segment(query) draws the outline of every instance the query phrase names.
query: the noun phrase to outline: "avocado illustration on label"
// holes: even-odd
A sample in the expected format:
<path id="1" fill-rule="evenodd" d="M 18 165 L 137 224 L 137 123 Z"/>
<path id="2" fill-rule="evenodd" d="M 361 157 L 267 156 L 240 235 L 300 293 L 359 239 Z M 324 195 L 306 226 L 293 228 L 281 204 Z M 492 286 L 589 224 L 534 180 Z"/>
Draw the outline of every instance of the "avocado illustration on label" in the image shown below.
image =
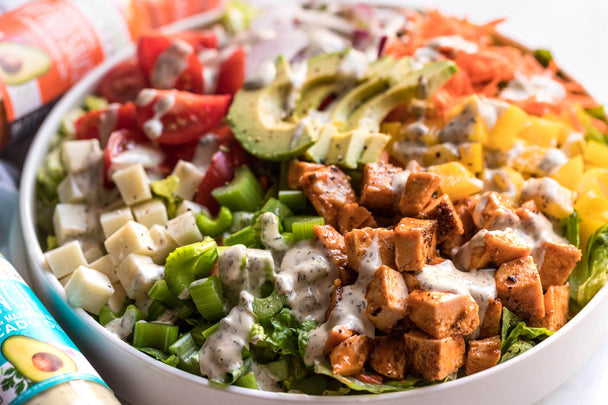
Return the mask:
<path id="1" fill-rule="evenodd" d="M 51 60 L 45 52 L 37 48 L 13 42 L 0 42 L 0 78 L 8 85 L 20 85 L 38 77 L 46 73 L 49 69 L 51 65 Z"/>
<path id="2" fill-rule="evenodd" d="M 57 375 L 77 371 L 77 367 L 73 360 L 64 352 L 60 349 L 52 345 L 27 336 L 14 335 L 9 337 L 2 343 L 1 350 L 3 356 L 26 378 L 35 382 L 39 382 Z"/>

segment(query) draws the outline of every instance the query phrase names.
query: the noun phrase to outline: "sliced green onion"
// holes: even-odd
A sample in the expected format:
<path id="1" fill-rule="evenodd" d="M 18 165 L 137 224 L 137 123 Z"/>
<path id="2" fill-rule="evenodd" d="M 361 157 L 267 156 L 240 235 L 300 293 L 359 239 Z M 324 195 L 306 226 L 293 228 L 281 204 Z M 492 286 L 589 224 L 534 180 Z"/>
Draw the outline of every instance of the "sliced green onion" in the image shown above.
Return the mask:
<path id="1" fill-rule="evenodd" d="M 305 213 L 307 204 L 307 198 L 303 191 L 297 190 L 282 190 L 278 192 L 278 197 L 279 201 L 289 207 L 294 213 L 301 214 Z"/>
<path id="2" fill-rule="evenodd" d="M 251 371 L 246 374 L 245 374 L 240 377 L 235 381 L 234 385 L 245 388 L 251 389 L 255 389 L 255 390 L 259 389 L 258 386 L 256 378 L 253 372 Z"/>
<path id="3" fill-rule="evenodd" d="M 275 198 L 270 198 L 264 205 L 260 210 L 260 211 L 256 216 L 256 218 L 263 213 L 267 212 L 271 212 L 275 214 L 281 221 L 286 217 L 293 216 L 293 213 L 289 207 L 285 204 Z"/>
<path id="4" fill-rule="evenodd" d="M 183 292 L 188 289 L 191 283 L 197 280 L 208 276 L 216 261 L 218 255 L 216 242 L 207 236 L 203 241 L 180 247 L 174 250 L 167 258 L 165 265 L 165 277 L 166 283 L 170 291 L 179 298 Z"/>
<path id="5" fill-rule="evenodd" d="M 115 313 L 110 309 L 108 305 L 106 305 L 100 309 L 99 316 L 99 323 L 103 326 L 115 319 L 119 318 L 119 314 Z"/>
<path id="6" fill-rule="evenodd" d="M 160 350 L 152 348 L 136 348 L 140 351 L 168 365 L 173 367 L 177 367 L 179 363 L 179 358 L 174 355 L 170 355 Z"/>
<path id="7" fill-rule="evenodd" d="M 259 207 L 264 195 L 261 185 L 247 166 L 241 166 L 235 170 L 235 177 L 228 185 L 214 189 L 211 193 L 221 206 L 227 207 L 233 211 L 246 211 L 253 212 Z"/>
<path id="8" fill-rule="evenodd" d="M 180 360 L 178 367 L 183 370 L 195 374 L 200 374 L 200 366 L 198 352 L 198 348 L 194 339 L 190 333 L 185 334 L 172 344 L 168 349 L 169 353 L 176 355 Z"/>
<path id="9" fill-rule="evenodd" d="M 202 212 L 197 216 L 196 221 L 197 226 L 203 235 L 209 236 L 214 238 L 229 230 L 232 224 L 232 214 L 229 208 L 222 206 L 216 218 L 214 219 L 210 218 L 203 213 Z"/>
<path id="10" fill-rule="evenodd" d="M 203 334 L 204 331 L 210 328 L 214 324 L 204 321 L 201 322 L 203 323 L 198 324 L 191 329 L 189 333 L 192 337 L 196 343 L 199 348 L 202 346 L 206 338 Z"/>
<path id="11" fill-rule="evenodd" d="M 281 235 L 286 244 L 289 245 L 293 244 L 295 240 L 294 241 L 293 233 L 289 232 L 282 232 Z"/>
<path id="12" fill-rule="evenodd" d="M 288 219 L 290 224 L 286 224 L 285 228 L 293 233 L 294 243 L 300 240 L 309 239 L 314 239 L 316 236 L 313 231 L 313 227 L 316 225 L 324 225 L 325 221 L 323 217 L 306 217 L 299 220 L 293 220 L 290 218 L 295 218 L 297 217 L 286 218 L 286 223 Z M 291 229 L 287 229 L 289 225 Z"/>
<path id="13" fill-rule="evenodd" d="M 134 329 L 133 346 L 137 348 L 154 348 L 166 352 L 171 345 L 177 340 L 179 332 L 179 326 L 171 325 L 160 323 L 137 322 Z"/>
<path id="14" fill-rule="evenodd" d="M 148 296 L 153 299 L 160 302 L 165 305 L 172 308 L 177 308 L 183 306 L 184 302 L 176 297 L 169 289 L 165 280 L 161 279 L 156 281 L 155 283 L 148 292 Z"/>
<path id="15" fill-rule="evenodd" d="M 190 287 L 190 293 L 193 301 L 196 307 L 204 319 L 211 321 L 214 321 L 220 319 L 226 315 L 225 304 L 222 293 L 219 276 L 215 275 L 209 277 L 199 284 L 195 284 Z"/>
<path id="16" fill-rule="evenodd" d="M 320 225 L 324 225 L 324 219 L 323 217 L 316 216 L 298 215 L 300 216 L 294 216 L 286 218 L 283 221 L 283 226 L 285 231 L 288 232 L 293 232 L 293 224 L 297 222 L 321 221 L 323 221 L 323 223 Z"/>
<path id="17" fill-rule="evenodd" d="M 269 319 L 280 311 L 284 305 L 286 300 L 285 296 L 281 294 L 275 289 L 268 297 L 264 298 L 254 298 L 252 306 L 254 314 L 257 316 L 260 321 L 264 321 Z"/>
<path id="18" fill-rule="evenodd" d="M 289 167 L 291 162 L 289 161 L 281 161 L 280 165 L 279 174 L 279 186 L 280 190 L 285 190 L 289 189 L 288 179 L 288 175 Z"/>
<path id="19" fill-rule="evenodd" d="M 290 376 L 290 363 L 286 357 L 281 359 L 267 364 L 265 366 L 270 372 L 278 381 L 282 381 L 288 379 Z"/>
<path id="20" fill-rule="evenodd" d="M 149 321 L 153 321 L 159 318 L 162 314 L 166 312 L 168 308 L 165 305 L 158 301 L 153 301 L 150 305 L 148 309 L 148 316 L 145 318 Z"/>
<path id="21" fill-rule="evenodd" d="M 252 248 L 258 246 L 258 238 L 256 238 L 256 233 L 252 225 L 250 225 L 226 237 L 223 241 L 225 245 L 230 246 L 241 244 L 245 245 L 247 247 Z"/>
<path id="22" fill-rule="evenodd" d="M 193 305 L 190 301 L 186 301 L 179 309 L 177 314 L 177 318 L 180 319 L 186 319 L 190 317 L 194 312 L 194 307 Z"/>
<path id="23" fill-rule="evenodd" d="M 232 213 L 232 219 L 233 217 L 232 224 L 230 230 L 231 233 L 237 232 L 247 226 L 252 225 L 253 213 L 241 211 Z"/>
<path id="24" fill-rule="evenodd" d="M 208 339 L 212 334 L 216 332 L 219 327 L 219 321 L 212 326 L 206 329 L 202 332 L 202 336 L 206 339 Z"/>

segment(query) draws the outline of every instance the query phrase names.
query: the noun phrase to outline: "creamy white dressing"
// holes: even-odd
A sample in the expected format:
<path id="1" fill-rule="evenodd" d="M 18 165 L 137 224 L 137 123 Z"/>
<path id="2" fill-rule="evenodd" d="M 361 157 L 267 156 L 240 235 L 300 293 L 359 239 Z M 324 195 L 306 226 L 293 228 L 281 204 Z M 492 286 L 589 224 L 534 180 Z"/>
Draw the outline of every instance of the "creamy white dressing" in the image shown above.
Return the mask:
<path id="1" fill-rule="evenodd" d="M 258 364 L 254 362 L 251 370 L 254 374 L 258 388 L 263 391 L 278 392 L 283 392 L 283 390 L 280 386 L 275 376 L 269 371 L 267 367 Z"/>
<path id="2" fill-rule="evenodd" d="M 287 251 L 281 262 L 278 272 L 275 277 L 276 287 L 280 293 L 287 296 L 287 302 L 291 309 L 294 316 L 301 322 L 308 320 L 322 321 L 328 306 L 331 292 L 333 288 L 333 281 L 338 277 L 337 270 L 329 257 L 326 249 L 322 246 L 311 241 L 302 241 Z"/>
<path id="3" fill-rule="evenodd" d="M 417 141 L 402 140 L 397 142 L 393 143 L 391 147 L 391 155 L 401 163 L 406 164 L 412 160 L 421 161 L 422 155 L 429 149 L 425 142 Z"/>
<path id="4" fill-rule="evenodd" d="M 211 159 L 214 153 L 218 150 L 219 146 L 219 140 L 217 135 L 213 133 L 209 133 L 200 138 L 195 151 L 194 156 L 192 160 L 192 164 L 196 166 L 201 172 L 205 172 L 211 163 Z"/>
<path id="5" fill-rule="evenodd" d="M 117 171 L 135 165 L 140 164 L 145 168 L 157 168 L 164 160 L 164 155 L 162 151 L 150 145 L 133 144 L 129 149 L 113 157 L 108 172 L 110 176 Z"/>
<path id="6" fill-rule="evenodd" d="M 278 251 L 283 251 L 287 249 L 288 245 L 279 231 L 279 223 L 278 218 L 273 212 L 266 212 L 260 216 L 261 226 L 261 242 L 268 248 Z"/>
<path id="7" fill-rule="evenodd" d="M 517 101 L 521 101 L 532 97 L 541 102 L 556 103 L 563 99 L 566 95 L 566 91 L 563 85 L 552 79 L 549 75 L 539 74 L 528 77 L 516 71 L 515 78 L 508 83 L 507 87 L 500 92 L 500 97 L 510 100 Z"/>
<path id="8" fill-rule="evenodd" d="M 455 51 L 460 51 L 471 54 L 471 53 L 475 53 L 478 51 L 478 47 L 476 43 L 466 40 L 460 36 L 456 35 L 452 35 L 448 36 L 441 36 L 433 38 L 427 42 L 426 46 L 433 49 L 449 49 Z"/>
<path id="9" fill-rule="evenodd" d="M 310 336 L 304 357 L 305 364 L 310 365 L 320 362 L 324 359 L 323 351 L 331 329 L 335 326 L 340 326 L 371 338 L 375 338 L 375 326 L 367 317 L 365 313 L 367 302 L 365 297 L 368 285 L 372 280 L 377 268 L 382 264 L 377 237 L 375 237 L 363 256 L 359 268 L 359 273 L 355 283 L 343 287 L 341 298 L 331 312 L 327 321 L 309 333 Z"/>
<path id="10" fill-rule="evenodd" d="M 304 86 L 307 80 L 308 64 L 305 60 L 304 62 L 296 63 L 292 64 L 288 72 L 288 77 L 290 81 L 291 85 L 289 92 L 287 96 L 286 107 L 290 112 L 294 110 L 299 99 L 302 87 Z"/>
<path id="11" fill-rule="evenodd" d="M 181 39 L 175 39 L 166 50 L 163 51 L 157 58 L 152 71 L 150 81 L 153 88 L 160 89 L 173 89 L 179 77 L 188 67 L 188 58 L 194 53 L 194 48 L 187 42 Z"/>
<path id="12" fill-rule="evenodd" d="M 550 176 L 558 172 L 563 165 L 568 162 L 568 158 L 563 151 L 555 148 L 549 148 L 546 152 L 543 158 L 538 166 L 539 171 L 545 176 Z"/>
<path id="13" fill-rule="evenodd" d="M 105 325 L 105 329 L 119 337 L 122 340 L 126 340 L 127 338 L 133 331 L 136 320 L 136 315 L 135 310 L 127 309 L 123 315 L 109 322 Z"/>
<path id="14" fill-rule="evenodd" d="M 572 157 L 572 146 L 575 144 L 584 142 L 584 134 L 577 132 L 573 132 L 568 135 L 563 145 L 561 145 L 561 149 L 567 156 Z"/>
<path id="15" fill-rule="evenodd" d="M 116 128 L 117 123 L 118 119 L 118 111 L 121 105 L 117 103 L 112 103 L 114 104 L 110 104 L 106 110 L 100 114 L 100 120 L 98 132 L 99 132 L 99 139 L 101 148 L 104 149 L 111 134 Z"/>
<path id="16" fill-rule="evenodd" d="M 504 232 L 502 231 L 489 231 L 485 229 L 481 229 L 467 242 L 460 247 L 456 247 L 452 250 L 451 254 L 454 259 L 455 263 L 462 269 L 469 270 L 473 270 L 471 264 L 471 260 L 473 251 L 477 249 L 486 245 L 485 236 L 490 232 L 496 233 L 499 232 Z"/>
<path id="17" fill-rule="evenodd" d="M 393 193 L 394 199 L 395 204 L 398 204 L 401 198 L 404 189 L 410 174 L 412 172 L 408 170 L 404 170 L 399 172 L 395 173 L 391 176 L 391 188 Z"/>
<path id="18" fill-rule="evenodd" d="M 262 88 L 267 86 L 273 82 L 276 76 L 277 72 L 275 64 L 271 61 L 266 61 L 261 63 L 253 73 L 247 77 L 243 85 L 243 88 L 249 90 L 254 90 Z"/>
<path id="19" fill-rule="evenodd" d="M 551 204 L 559 205 L 564 211 L 572 213 L 574 209 L 572 201 L 572 192 L 559 184 L 556 180 L 548 177 L 544 177 L 542 178 L 530 178 L 523 183 L 521 191 L 522 200 L 528 200 L 533 199 L 541 210 Z"/>
<path id="20" fill-rule="evenodd" d="M 145 88 L 140 91 L 135 101 L 136 106 L 144 107 L 151 103 L 155 98 L 158 93 L 155 89 Z"/>
<path id="21" fill-rule="evenodd" d="M 172 109 L 175 103 L 175 96 L 174 92 L 170 92 L 156 101 L 153 107 L 154 114 L 152 118 L 144 122 L 142 128 L 145 134 L 152 140 L 154 140 L 161 136 L 163 131 L 163 126 L 161 119 L 164 115 Z"/>
<path id="22" fill-rule="evenodd" d="M 225 381 L 227 373 L 233 372 L 239 369 L 243 365 L 242 350 L 249 347 L 249 333 L 256 319 L 253 313 L 252 305 L 254 296 L 245 291 L 241 291 L 238 305 L 231 309 L 228 315 L 219 322 L 219 326 L 216 332 L 211 335 L 204 343 L 199 352 L 200 360 L 200 370 L 202 375 L 212 380 L 221 382 Z"/>
<path id="23" fill-rule="evenodd" d="M 369 62 L 366 55 L 362 52 L 353 49 L 348 52 L 341 62 L 338 68 L 338 72 L 339 76 L 353 80 L 358 80 L 363 78 L 368 70 Z"/>

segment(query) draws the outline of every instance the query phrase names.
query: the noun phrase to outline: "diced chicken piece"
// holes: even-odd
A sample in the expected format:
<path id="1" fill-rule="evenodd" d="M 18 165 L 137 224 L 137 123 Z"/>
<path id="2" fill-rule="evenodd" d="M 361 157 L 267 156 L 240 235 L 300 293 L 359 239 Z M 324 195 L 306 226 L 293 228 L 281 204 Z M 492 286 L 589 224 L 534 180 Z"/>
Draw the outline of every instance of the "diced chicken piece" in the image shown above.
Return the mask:
<path id="1" fill-rule="evenodd" d="M 338 270 L 338 274 L 341 281 L 345 284 L 350 284 L 356 276 L 353 271 L 347 268 L 348 258 L 346 252 L 346 245 L 343 235 L 341 234 L 330 225 L 322 225 L 324 226 L 315 225 L 313 230 L 318 239 L 322 242 L 328 251 L 330 258 Z"/>
<path id="2" fill-rule="evenodd" d="M 324 165 L 298 161 L 293 159 L 289 164 L 288 171 L 287 175 L 288 185 L 291 189 L 298 189 L 301 187 L 300 180 L 303 175 L 318 169 L 325 167 Z"/>
<path id="3" fill-rule="evenodd" d="M 370 350 L 369 340 L 366 336 L 360 335 L 355 335 L 343 341 L 333 349 L 329 357 L 332 367 L 333 374 L 347 376 L 359 374 L 363 371 L 364 364 L 369 356 Z"/>
<path id="4" fill-rule="evenodd" d="M 408 370 L 417 375 L 429 381 L 441 380 L 458 371 L 458 369 L 464 365 L 465 345 L 464 338 L 460 335 L 452 336 L 440 339 L 435 339 L 420 331 L 411 331 L 404 334 L 405 341 L 406 353 L 408 360 Z"/>
<path id="5" fill-rule="evenodd" d="M 543 290 L 547 291 L 550 286 L 560 286 L 565 283 L 582 255 L 581 251 L 574 246 L 566 243 L 544 240 L 539 247 L 535 249 L 533 255 L 538 267 L 538 271 L 541 279 Z"/>
<path id="6" fill-rule="evenodd" d="M 421 218 L 426 219 L 432 219 L 437 221 L 437 234 L 436 238 L 438 244 L 457 235 L 460 235 L 464 233 L 463 224 L 454 207 L 448 195 L 446 194 L 434 199 L 426 206 L 422 212 Z"/>
<path id="7" fill-rule="evenodd" d="M 418 290 L 422 289 L 420 283 L 416 277 L 416 276 L 411 273 L 402 273 L 404 279 L 409 292 L 410 291 Z"/>
<path id="8" fill-rule="evenodd" d="M 419 172 L 413 172 L 408 177 L 399 201 L 399 208 L 403 216 L 411 216 L 418 217 L 424 208 L 438 192 L 441 179 L 439 175 L 433 173 Z"/>
<path id="9" fill-rule="evenodd" d="M 451 236 L 442 243 L 441 250 L 445 255 L 450 255 L 453 249 L 461 246 L 473 236 L 476 231 L 476 227 L 473 218 L 472 213 L 479 198 L 478 194 L 474 196 L 469 196 L 461 198 L 453 202 L 454 207 L 463 224 L 463 234 Z"/>
<path id="10" fill-rule="evenodd" d="M 489 231 L 482 229 L 469 241 L 461 247 L 456 255 L 457 262 L 464 268 L 468 270 L 478 269 L 486 267 L 491 263 L 497 267 L 504 263 L 530 254 L 530 248 L 527 243 L 514 232 L 510 230 L 504 231 Z"/>
<path id="11" fill-rule="evenodd" d="M 375 238 L 377 238 L 380 254 L 380 258 L 383 264 L 393 268 L 395 267 L 395 244 L 394 231 L 383 228 L 364 228 L 362 229 L 356 229 L 349 232 L 344 235 L 346 246 L 346 250 L 348 258 L 348 266 L 353 269 L 358 271 L 362 258 L 365 253 L 372 244 Z"/>
<path id="12" fill-rule="evenodd" d="M 327 311 L 326 312 L 326 319 L 328 319 L 331 313 L 337 304 L 341 300 L 343 289 L 343 285 L 340 279 L 336 279 L 333 284 L 333 288 L 331 293 Z"/>
<path id="13" fill-rule="evenodd" d="M 410 319 L 422 330 L 433 337 L 439 339 L 455 335 L 466 335 L 474 331 L 479 325 L 479 308 L 475 301 L 468 295 L 461 295 L 445 292 L 434 291 L 414 290 L 409 295 L 406 302 L 407 314 Z"/>
<path id="14" fill-rule="evenodd" d="M 375 346 L 369 359 L 369 365 L 378 373 L 389 378 L 400 380 L 404 378 L 407 364 L 407 359 L 404 341 L 390 336 L 379 336 L 374 339 Z"/>
<path id="15" fill-rule="evenodd" d="M 350 203 L 344 205 L 340 210 L 338 216 L 338 228 L 342 234 L 355 229 L 369 227 L 376 228 L 377 224 L 370 211 L 369 211 L 364 207 L 360 206 L 356 203 Z"/>
<path id="16" fill-rule="evenodd" d="M 423 220 L 405 217 L 399 223 L 395 229 L 395 262 L 399 271 L 420 272 L 425 264 L 430 263 L 433 258 L 436 254 L 436 242 L 437 222 L 433 220 Z"/>
<path id="17" fill-rule="evenodd" d="M 516 215 L 522 220 L 528 220 L 531 218 L 531 214 L 536 214 L 539 212 L 534 200 L 529 200 L 523 203 L 522 203 L 520 207 L 516 208 L 515 211 Z"/>
<path id="18" fill-rule="evenodd" d="M 503 305 L 519 316 L 525 321 L 532 321 L 542 319 L 545 313 L 543 291 L 539 275 L 532 257 L 528 256 L 502 264 L 495 274 L 497 294 Z"/>
<path id="19" fill-rule="evenodd" d="M 499 335 L 481 340 L 473 340 L 468 342 L 468 347 L 465 364 L 465 371 L 467 375 L 473 374 L 495 366 L 499 361 L 501 354 L 501 341 Z"/>
<path id="20" fill-rule="evenodd" d="M 300 184 L 305 194 L 315 208 L 319 215 L 324 217 L 327 225 L 337 226 L 339 210 L 346 204 L 356 202 L 355 194 L 350 184 L 350 180 L 348 176 L 336 166 L 324 166 L 316 170 L 308 172 L 300 178 Z"/>
<path id="21" fill-rule="evenodd" d="M 552 331 L 556 331 L 566 324 L 568 318 L 570 294 L 569 293 L 570 287 L 569 283 L 561 286 L 550 286 L 544 295 L 545 315 L 543 319 L 539 321 L 532 322 L 530 326 L 543 327 Z"/>
<path id="22" fill-rule="evenodd" d="M 346 328 L 342 326 L 334 326 L 331 330 L 325 343 L 324 354 L 329 355 L 333 349 L 345 340 L 353 336 L 356 333 L 352 329 Z"/>
<path id="23" fill-rule="evenodd" d="M 369 284 L 367 288 L 366 298 L 367 302 L 366 310 L 366 314 L 369 320 L 380 330 L 387 331 L 406 315 L 406 300 L 408 293 L 406 285 L 401 273 L 384 265 L 378 268 L 374 274 L 374 278 Z"/>
<path id="24" fill-rule="evenodd" d="M 473 211 L 473 219 L 476 226 L 482 229 L 502 229 L 513 226 L 519 221 L 519 217 L 512 211 L 500 197 L 498 193 L 494 192 L 487 192 L 481 196 Z"/>
<path id="25" fill-rule="evenodd" d="M 488 299 L 488 306 L 485 313 L 485 316 L 480 329 L 478 338 L 483 339 L 497 335 L 500 331 L 502 314 L 502 304 L 499 298 L 494 299 Z"/>
<path id="26" fill-rule="evenodd" d="M 367 163 L 364 168 L 362 182 L 362 186 L 360 204 L 373 210 L 393 210 L 394 198 L 392 184 L 392 179 L 393 175 L 402 171 L 402 169 L 387 163 L 377 162 L 373 163 Z"/>

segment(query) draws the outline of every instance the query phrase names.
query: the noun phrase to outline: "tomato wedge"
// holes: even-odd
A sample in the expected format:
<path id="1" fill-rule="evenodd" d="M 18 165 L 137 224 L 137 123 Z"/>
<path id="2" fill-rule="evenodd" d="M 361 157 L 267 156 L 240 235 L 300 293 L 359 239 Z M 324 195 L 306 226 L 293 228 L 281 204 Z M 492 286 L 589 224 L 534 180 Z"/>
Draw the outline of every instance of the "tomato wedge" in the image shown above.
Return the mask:
<path id="1" fill-rule="evenodd" d="M 194 142 L 214 128 L 218 126 L 225 115 L 230 101 L 230 95 L 199 95 L 177 90 L 161 90 L 145 89 L 140 94 L 136 108 L 137 122 L 147 136 L 155 142 L 165 144 L 182 144 Z"/>
<path id="2" fill-rule="evenodd" d="M 221 64 L 218 74 L 216 90 L 216 94 L 227 94 L 234 95 L 243 85 L 244 79 L 245 57 L 245 52 L 243 48 L 239 47 L 227 58 Z"/>
<path id="3" fill-rule="evenodd" d="M 134 130 L 138 129 L 135 113 L 135 105 L 132 103 L 127 103 L 122 105 L 114 104 L 105 109 L 93 111 L 87 113 L 78 118 L 74 125 L 77 139 L 99 139 L 102 147 L 105 146 L 111 133 L 120 129 L 125 129 Z"/>
<path id="4" fill-rule="evenodd" d="M 111 103 L 124 103 L 130 101 L 134 101 L 140 90 L 148 86 L 147 81 L 142 71 L 136 58 L 131 58 L 118 64 L 109 71 L 102 79 L 98 88 L 99 94 L 107 99 Z"/>
<path id="5" fill-rule="evenodd" d="M 215 32 L 211 30 L 205 30 L 201 31 L 183 31 L 178 33 L 172 34 L 168 34 L 167 36 L 172 39 L 181 39 L 187 42 L 194 47 L 198 51 L 211 48 L 216 49 L 218 48 L 218 41 L 217 36 Z"/>
<path id="6" fill-rule="evenodd" d="M 140 163 L 144 168 L 155 170 L 164 162 L 165 156 L 158 146 L 154 144 L 142 133 L 138 130 L 120 129 L 111 133 L 104 151 L 103 164 L 104 183 L 106 187 L 113 187 L 113 182 L 111 179 L 112 174 L 116 171 L 134 164 Z M 117 158 L 121 155 L 122 159 Z"/>

